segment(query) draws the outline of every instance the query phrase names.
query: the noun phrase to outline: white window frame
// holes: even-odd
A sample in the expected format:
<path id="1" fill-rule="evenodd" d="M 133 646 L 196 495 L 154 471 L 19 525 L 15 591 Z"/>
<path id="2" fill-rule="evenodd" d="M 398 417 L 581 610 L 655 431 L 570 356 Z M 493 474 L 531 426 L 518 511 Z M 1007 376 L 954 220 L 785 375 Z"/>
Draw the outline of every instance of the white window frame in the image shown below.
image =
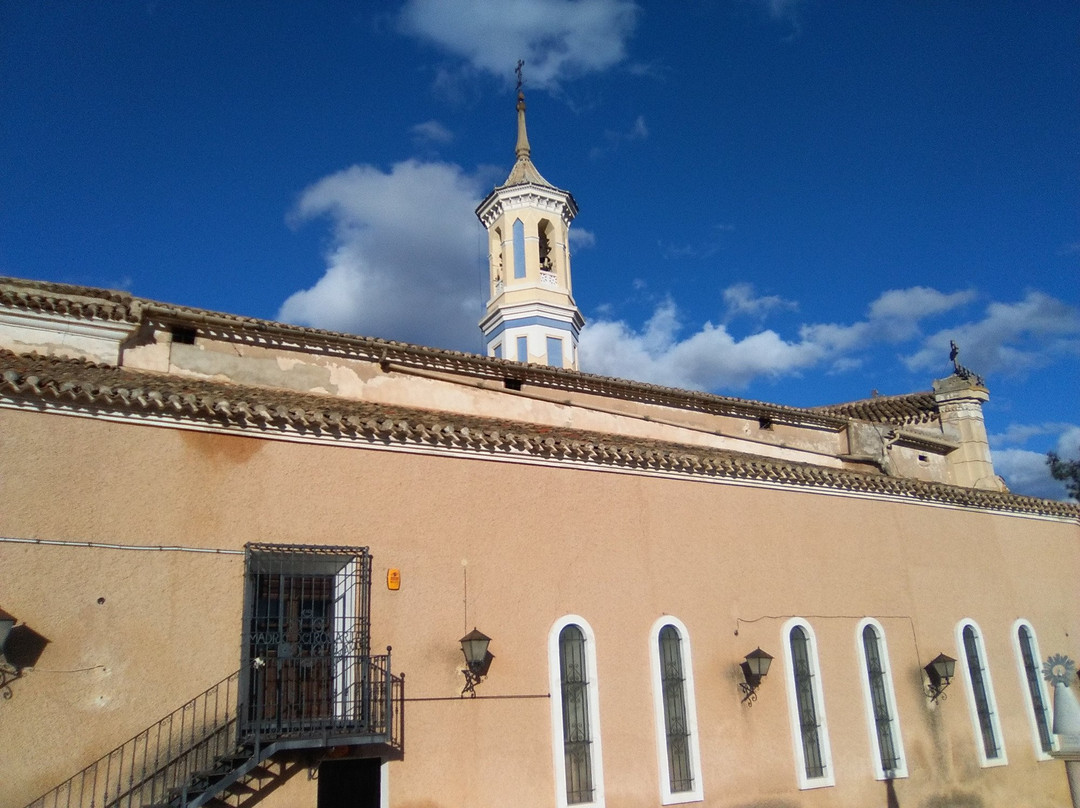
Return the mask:
<path id="1" fill-rule="evenodd" d="M 862 686 L 872 760 L 876 780 L 899 779 L 908 777 L 908 771 L 903 743 L 898 711 L 896 706 L 891 666 L 884 629 L 878 621 L 872 618 L 865 618 L 857 625 L 855 637 L 858 657 L 860 661 Z M 868 666 L 863 639 L 863 633 L 868 626 L 875 630 L 878 640 L 878 648 L 881 661 L 886 702 L 891 718 L 892 740 L 897 756 L 897 767 L 893 769 L 891 775 L 884 770 L 881 764 L 881 757 L 871 689 L 868 674 Z"/>
<path id="2" fill-rule="evenodd" d="M 970 618 L 964 618 L 956 624 L 955 635 L 958 652 L 957 657 L 961 664 L 961 674 L 964 682 L 974 740 L 980 766 L 985 768 L 1008 765 L 1004 736 L 1001 729 L 1000 718 L 982 631 L 978 624 Z M 978 714 L 978 709 L 969 669 L 969 662 L 963 636 L 964 630 L 969 626 L 973 629 L 983 677 L 985 693 L 990 714 L 991 725 L 998 745 L 999 757 L 987 758 L 982 730 Z"/>
<path id="3" fill-rule="evenodd" d="M 782 629 L 781 642 L 784 652 L 786 671 L 785 677 L 787 694 L 789 719 L 798 786 L 800 790 L 835 786 L 835 778 L 818 657 L 816 635 L 811 625 L 804 619 L 797 617 L 787 620 Z M 812 669 L 812 687 L 819 732 L 819 741 L 825 774 L 817 777 L 807 777 L 806 765 L 795 680 L 795 672 L 791 650 L 791 632 L 796 627 L 802 628 L 806 633 L 809 641 L 808 660 Z"/>
<path id="4" fill-rule="evenodd" d="M 597 671 L 596 658 L 595 635 L 589 623 L 580 615 L 567 615 L 556 620 L 549 632 L 548 649 L 553 764 L 555 773 L 556 801 L 557 808 L 568 808 L 566 785 L 563 721 L 562 688 L 559 641 L 562 630 L 570 625 L 577 626 L 585 636 L 585 656 L 588 681 L 587 688 L 588 709 L 591 733 L 591 767 L 593 778 L 593 801 L 573 804 L 574 808 L 602 808 L 605 804 Z"/>
<path id="5" fill-rule="evenodd" d="M 1028 620 L 1022 618 L 1015 621 L 1012 627 L 1012 637 L 1018 674 L 1031 728 L 1036 759 L 1040 761 L 1052 760 L 1053 756 L 1043 751 L 1035 711 L 1035 707 L 1031 700 L 1028 679 L 1023 660 L 1019 631 L 1022 626 L 1030 633 L 1032 650 L 1036 669 L 1036 679 L 1042 696 L 1044 707 L 1044 717 L 1048 731 L 1052 750 L 1057 750 L 1057 740 L 1053 731 L 1052 716 L 1050 710 L 1051 702 L 1045 680 L 1040 676 L 1042 659 L 1035 630 Z"/>
<path id="6" fill-rule="evenodd" d="M 666 614 L 653 623 L 650 633 L 650 663 L 653 689 L 654 725 L 662 805 L 668 805 L 703 801 L 703 775 L 701 763 L 692 658 L 688 630 L 681 620 Z M 684 695 L 687 715 L 688 743 L 691 764 L 694 775 L 694 787 L 689 791 L 671 792 L 661 666 L 659 647 L 659 636 L 662 629 L 669 625 L 673 626 L 680 634 L 680 649 L 684 680 Z"/>

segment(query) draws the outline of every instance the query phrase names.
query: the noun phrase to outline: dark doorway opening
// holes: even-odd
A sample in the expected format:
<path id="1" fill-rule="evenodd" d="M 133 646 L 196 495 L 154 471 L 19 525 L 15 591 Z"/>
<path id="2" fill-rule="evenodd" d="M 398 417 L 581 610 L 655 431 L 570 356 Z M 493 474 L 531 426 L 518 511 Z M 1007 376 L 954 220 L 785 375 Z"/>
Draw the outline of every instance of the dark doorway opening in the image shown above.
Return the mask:
<path id="1" fill-rule="evenodd" d="M 319 764 L 317 808 L 380 808 L 380 768 L 381 760 L 377 758 L 325 761 Z"/>

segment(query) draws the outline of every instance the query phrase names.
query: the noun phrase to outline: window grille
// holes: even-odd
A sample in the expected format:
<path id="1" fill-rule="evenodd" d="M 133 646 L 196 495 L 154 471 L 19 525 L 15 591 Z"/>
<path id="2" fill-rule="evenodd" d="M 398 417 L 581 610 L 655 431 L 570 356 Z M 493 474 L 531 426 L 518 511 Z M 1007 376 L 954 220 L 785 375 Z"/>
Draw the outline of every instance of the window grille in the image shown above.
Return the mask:
<path id="1" fill-rule="evenodd" d="M 813 671 L 810 660 L 809 637 L 801 627 L 797 626 L 790 631 L 790 645 L 792 657 L 795 692 L 800 726 L 806 778 L 818 778 L 825 776 L 825 767 L 822 751 L 814 692 Z"/>
<path id="2" fill-rule="evenodd" d="M 351 722 L 363 724 L 370 720 L 367 675 L 370 652 L 370 600 L 371 560 L 366 548 L 249 544 L 246 548 L 246 583 L 243 645 L 247 672 L 245 720 L 262 731 L 293 732 Z"/>
<path id="3" fill-rule="evenodd" d="M 685 684 L 681 647 L 681 639 L 678 631 L 673 625 L 665 625 L 659 633 L 659 643 L 661 678 L 667 747 L 670 788 L 673 793 L 693 790 L 693 780 L 694 776 L 689 748 L 690 736 L 686 705 Z"/>
<path id="4" fill-rule="evenodd" d="M 587 670 L 585 636 L 580 627 L 568 624 L 560 633 L 559 644 L 562 708 L 563 740 L 565 764 L 566 794 L 568 804 L 591 802 L 594 797 L 591 751 L 592 737 L 589 715 L 588 690 L 589 684 Z"/>
<path id="5" fill-rule="evenodd" d="M 896 722 L 891 713 L 888 696 L 886 675 L 882 659 L 879 636 L 873 626 L 867 624 L 862 633 L 863 647 L 881 768 L 888 778 L 899 768 L 899 756 L 897 752 L 894 727 Z"/>
<path id="6" fill-rule="evenodd" d="M 1036 661 L 1037 655 L 1035 651 L 1034 635 L 1026 625 L 1020 625 L 1018 629 L 1018 640 L 1032 708 L 1041 748 L 1044 753 L 1052 752 L 1052 740 L 1049 727 L 1047 706 L 1044 699 Z"/>
<path id="7" fill-rule="evenodd" d="M 983 747 L 987 760 L 992 760 L 999 757 L 1001 753 L 994 725 L 994 712 L 986 682 L 985 671 L 985 664 L 981 657 L 979 639 L 973 626 L 967 625 L 963 630 L 962 635 L 965 655 L 978 722 L 981 732 Z"/>

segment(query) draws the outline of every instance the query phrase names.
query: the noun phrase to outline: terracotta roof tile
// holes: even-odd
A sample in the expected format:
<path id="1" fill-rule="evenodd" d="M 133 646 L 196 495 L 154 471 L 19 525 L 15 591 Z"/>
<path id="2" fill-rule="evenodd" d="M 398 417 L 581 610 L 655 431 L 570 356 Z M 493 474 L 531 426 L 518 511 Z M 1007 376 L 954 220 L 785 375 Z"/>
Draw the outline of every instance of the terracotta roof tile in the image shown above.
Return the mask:
<path id="1" fill-rule="evenodd" d="M 766 416 L 779 423 L 807 423 L 841 429 L 848 418 L 819 409 L 808 409 L 668 387 L 541 365 L 526 364 L 456 351 L 293 325 L 132 297 L 126 293 L 69 285 L 0 277 L 0 305 L 59 312 L 74 306 L 73 313 L 139 322 L 185 325 L 218 338 L 281 348 L 317 352 L 397 364 L 408 367 L 496 380 L 513 379 L 533 386 L 590 394 L 717 414 L 757 417 Z"/>
<path id="2" fill-rule="evenodd" d="M 782 461 L 730 452 L 611 436 L 560 428 L 541 429 L 531 424 L 398 407 L 265 388 L 190 379 L 95 364 L 88 361 L 20 354 L 0 349 L 0 395 L 21 401 L 79 405 L 85 408 L 142 415 L 170 415 L 180 419 L 227 426 L 289 428 L 301 434 L 330 434 L 348 439 L 432 446 L 490 454 L 514 452 L 554 460 L 565 459 L 599 466 L 807 487 L 1009 512 L 1079 519 L 1080 506 L 1054 501 Z"/>
<path id="3" fill-rule="evenodd" d="M 890 396 L 879 396 L 854 402 L 811 408 L 816 412 L 874 422 L 902 425 L 911 425 L 931 422 L 939 418 L 933 393 L 927 392 Z"/>

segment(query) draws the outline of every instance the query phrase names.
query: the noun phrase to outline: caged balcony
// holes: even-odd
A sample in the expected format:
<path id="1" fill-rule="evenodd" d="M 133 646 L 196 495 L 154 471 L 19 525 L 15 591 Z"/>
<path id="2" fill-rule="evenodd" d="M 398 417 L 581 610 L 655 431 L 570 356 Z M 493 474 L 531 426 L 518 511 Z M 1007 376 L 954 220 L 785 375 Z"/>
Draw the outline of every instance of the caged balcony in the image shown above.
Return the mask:
<path id="1" fill-rule="evenodd" d="M 384 656 L 368 653 L 369 624 L 370 558 L 365 548 L 321 548 L 248 545 L 242 667 L 35 801 L 26 808 L 196 808 L 203 805 L 242 804 L 279 784 L 294 772 L 298 753 L 310 765 L 332 749 L 357 755 L 390 758 L 399 756 L 403 748 L 404 677 L 392 675 L 390 647 Z"/>

